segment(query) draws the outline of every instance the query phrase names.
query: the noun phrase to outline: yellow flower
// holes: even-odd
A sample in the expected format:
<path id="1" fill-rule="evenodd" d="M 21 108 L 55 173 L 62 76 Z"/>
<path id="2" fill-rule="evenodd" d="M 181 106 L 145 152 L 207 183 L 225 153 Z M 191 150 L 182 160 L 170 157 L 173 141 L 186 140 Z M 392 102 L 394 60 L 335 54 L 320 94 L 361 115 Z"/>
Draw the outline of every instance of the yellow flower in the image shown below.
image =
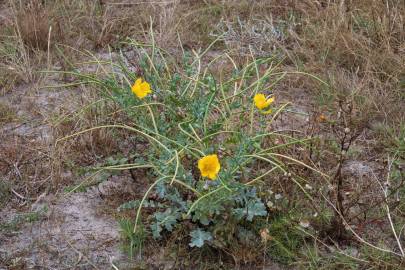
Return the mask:
<path id="1" fill-rule="evenodd" d="M 207 177 L 212 180 L 215 180 L 219 171 L 220 171 L 220 165 L 219 160 L 216 154 L 211 154 L 213 155 L 209 155 L 202 158 L 198 161 L 198 167 L 203 177 Z"/>
<path id="2" fill-rule="evenodd" d="M 266 108 L 272 104 L 276 98 L 272 97 L 268 99 L 267 100 L 264 94 L 256 94 L 254 97 L 254 102 L 256 106 L 259 110 L 262 110 Z"/>
<path id="3" fill-rule="evenodd" d="M 138 78 L 135 82 L 133 86 L 131 88 L 132 92 L 140 99 L 142 99 L 152 92 L 150 85 L 148 82 L 142 80 L 142 78 Z"/>

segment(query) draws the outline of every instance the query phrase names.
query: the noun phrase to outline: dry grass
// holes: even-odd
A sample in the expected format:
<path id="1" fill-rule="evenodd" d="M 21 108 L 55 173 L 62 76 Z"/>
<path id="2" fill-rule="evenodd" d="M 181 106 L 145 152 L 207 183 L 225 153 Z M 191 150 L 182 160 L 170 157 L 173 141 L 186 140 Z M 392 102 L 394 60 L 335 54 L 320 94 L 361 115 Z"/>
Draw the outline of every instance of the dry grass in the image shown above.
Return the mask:
<path id="1" fill-rule="evenodd" d="M 301 131 L 307 136 L 322 137 L 309 152 L 291 153 L 333 175 L 339 166 L 339 152 L 334 145 L 340 142 L 345 128 L 349 128 L 355 138 L 349 155 L 344 162 L 359 161 L 376 164 L 377 178 L 387 173 L 386 159 L 392 148 L 399 147 L 396 136 L 404 124 L 405 99 L 403 90 L 405 77 L 405 5 L 402 0 L 314 1 L 267 1 L 229 0 L 149 1 L 140 3 L 111 0 L 90 1 L 82 0 L 41 1 L 37 0 L 0 2 L 0 95 L 11 94 L 16 85 L 48 83 L 40 71 L 50 68 L 70 70 L 73 62 L 87 60 L 77 51 L 89 50 L 95 54 L 108 48 L 115 50 L 125 47 L 121 42 L 131 37 L 144 42 L 151 42 L 150 28 L 154 29 L 154 39 L 157 45 L 175 54 L 185 50 L 200 50 L 219 38 L 213 49 L 212 58 L 217 51 L 227 50 L 239 66 L 252 56 L 265 56 L 274 55 L 283 60 L 281 68 L 286 71 L 298 70 L 314 74 L 328 82 L 328 88 L 308 77 L 302 76 L 292 77 L 272 89 L 281 100 L 291 101 L 305 108 L 309 115 L 310 123 Z M 3 176 L 0 185 L 0 192 L 16 198 L 3 190 L 13 190 L 24 197 L 35 197 L 47 189 L 49 182 L 54 190 L 75 182 L 62 176 L 68 171 L 95 164 L 129 146 L 124 134 L 103 130 L 98 130 L 77 139 L 51 147 L 31 144 L 28 138 L 1 133 L 3 141 L 0 147 L 0 171 Z M 349 217 L 368 236 L 374 236 L 366 230 L 376 224 L 387 230 L 388 226 L 382 213 L 364 206 L 381 197 L 375 176 L 368 176 L 360 182 L 347 172 L 342 174 L 344 190 L 352 193 L 345 197 Z M 76 114 L 62 107 L 51 117 L 42 120 L 53 129 L 53 137 L 58 138 L 97 125 L 116 122 L 121 115 L 113 113 L 117 108 L 106 102 Z M 99 99 L 96 90 L 83 87 L 74 106 L 81 108 Z M 0 125 L 16 120 L 13 110 L 0 103 Z M 241 252 L 239 260 L 253 260 L 261 254 L 238 249 L 231 254 Z M 314 179 L 313 187 L 322 187 L 323 183 L 308 172 L 308 179 Z M 216 73 L 231 71 L 232 65 L 217 67 Z M 294 187 L 285 186 L 280 188 L 295 193 Z M 370 221 L 359 218 L 364 214 L 374 218 Z M 319 114 L 324 114 L 328 122 L 319 121 Z M 337 194 L 332 189 L 330 198 L 335 199 Z M 70 82 L 71 78 L 63 77 L 63 83 Z M 319 229 L 327 231 L 321 223 Z M 297 194 L 290 194 L 293 200 Z"/>
<path id="2" fill-rule="evenodd" d="M 346 5 L 334 4 L 318 10 L 313 10 L 303 22 L 292 51 L 295 55 L 297 65 L 303 65 L 306 69 L 331 79 L 336 92 L 342 96 L 347 96 L 350 91 L 370 98 L 369 102 L 375 104 L 373 109 L 387 116 L 390 110 L 400 112 L 399 108 L 394 105 L 400 96 L 399 82 L 403 76 L 404 62 L 403 46 L 405 39 L 403 28 L 404 22 L 403 16 L 405 7 L 400 1 L 393 1 L 386 5 L 381 1 L 371 1 L 371 4 L 366 1 L 355 1 Z M 378 15 L 375 10 L 379 10 Z"/>
<path id="3" fill-rule="evenodd" d="M 0 124 L 6 124 L 16 119 L 15 111 L 11 108 L 9 104 L 7 104 L 0 102 Z"/>
<path id="4" fill-rule="evenodd" d="M 28 139 L 20 136 L 7 136 L 1 133 L 2 139 L 0 146 L 0 171 L 2 178 L 11 188 L 9 191 L 14 193 L 13 200 L 9 202 L 11 206 L 14 203 L 24 205 L 31 202 L 39 195 L 50 188 L 49 183 L 50 181 L 48 167 L 50 163 L 49 158 L 43 150 L 43 146 Z"/>
<path id="5" fill-rule="evenodd" d="M 51 29 L 49 13 L 45 9 L 40 3 L 39 1 L 30 1 L 26 7 L 18 7 L 16 17 L 17 21 L 16 24 L 18 28 L 19 33 L 24 43 L 28 46 L 32 48 L 40 49 L 45 51 L 48 47 L 48 42 Z"/>

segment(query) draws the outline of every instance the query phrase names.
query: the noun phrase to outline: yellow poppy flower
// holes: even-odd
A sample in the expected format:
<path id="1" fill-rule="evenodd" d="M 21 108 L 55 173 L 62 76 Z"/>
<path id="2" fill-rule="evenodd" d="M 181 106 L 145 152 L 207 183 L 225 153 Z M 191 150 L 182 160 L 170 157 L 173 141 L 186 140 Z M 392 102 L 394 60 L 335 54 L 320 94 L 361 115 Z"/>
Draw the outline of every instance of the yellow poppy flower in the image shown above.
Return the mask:
<path id="1" fill-rule="evenodd" d="M 256 107 L 260 110 L 262 110 L 266 108 L 272 104 L 276 98 L 272 97 L 268 99 L 267 100 L 264 94 L 256 94 L 254 97 L 254 102 Z"/>
<path id="2" fill-rule="evenodd" d="M 150 85 L 148 82 L 142 80 L 142 78 L 138 78 L 135 82 L 131 88 L 132 92 L 140 99 L 142 99 L 152 92 Z"/>
<path id="3" fill-rule="evenodd" d="M 203 177 L 207 177 L 212 180 L 215 180 L 219 171 L 220 171 L 220 165 L 219 160 L 216 154 L 212 154 L 214 155 L 209 155 L 202 158 L 198 161 L 198 167 Z"/>

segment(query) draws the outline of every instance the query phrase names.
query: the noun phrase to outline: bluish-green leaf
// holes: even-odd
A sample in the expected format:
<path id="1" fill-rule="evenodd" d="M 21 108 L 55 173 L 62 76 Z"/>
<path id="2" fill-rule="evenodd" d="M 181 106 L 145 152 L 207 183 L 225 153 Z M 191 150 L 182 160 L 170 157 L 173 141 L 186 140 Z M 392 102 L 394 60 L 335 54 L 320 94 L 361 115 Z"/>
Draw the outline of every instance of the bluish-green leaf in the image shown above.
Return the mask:
<path id="1" fill-rule="evenodd" d="M 252 221 L 255 216 L 266 216 L 267 214 L 266 208 L 264 204 L 259 200 L 251 200 L 242 208 L 238 208 L 233 210 L 233 214 L 235 215 L 237 219 L 241 219 L 245 217 L 247 221 Z"/>
<path id="2" fill-rule="evenodd" d="M 154 216 L 156 220 L 156 222 L 152 223 L 151 226 L 152 231 L 154 239 L 155 238 L 159 238 L 160 234 L 164 227 L 167 231 L 171 231 L 173 230 L 173 226 L 176 224 L 178 219 L 180 219 L 181 215 L 178 209 L 172 210 L 174 209 L 168 208 L 170 209 L 166 209 L 166 211 L 162 212 L 158 212 L 154 214 Z"/>
<path id="3" fill-rule="evenodd" d="M 204 231 L 199 228 L 196 228 L 198 229 L 192 231 L 190 234 L 191 238 L 191 242 L 188 244 L 192 247 L 201 247 L 204 245 L 205 241 L 210 241 L 212 240 L 212 236 L 210 232 L 208 232 Z"/>

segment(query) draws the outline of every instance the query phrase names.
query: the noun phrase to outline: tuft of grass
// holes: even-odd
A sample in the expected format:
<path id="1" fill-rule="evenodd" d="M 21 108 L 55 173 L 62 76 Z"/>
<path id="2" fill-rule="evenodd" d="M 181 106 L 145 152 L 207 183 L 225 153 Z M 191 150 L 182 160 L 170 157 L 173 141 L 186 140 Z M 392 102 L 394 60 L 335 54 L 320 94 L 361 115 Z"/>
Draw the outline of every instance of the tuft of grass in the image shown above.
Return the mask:
<path id="1" fill-rule="evenodd" d="M 272 220 L 269 223 L 268 229 L 270 237 L 269 243 L 267 243 L 266 252 L 271 260 L 287 265 L 293 262 L 297 259 L 297 255 L 301 249 L 302 245 L 305 241 L 305 237 L 300 231 L 295 228 L 297 223 L 296 218 L 287 215 L 285 216 L 280 216 L 276 217 Z"/>
<path id="2" fill-rule="evenodd" d="M 33 223 L 39 220 L 45 216 L 48 210 L 46 206 L 36 211 L 17 214 L 11 221 L 5 222 L 0 223 L 0 231 L 4 232 L 5 233 L 15 232 L 17 231 L 23 226 L 27 223 Z"/>
<path id="3" fill-rule="evenodd" d="M 146 233 L 143 228 L 138 228 L 140 229 L 136 231 L 138 232 L 134 232 L 134 223 L 130 220 L 126 218 L 123 218 L 118 221 L 120 229 L 122 240 L 122 249 L 131 257 L 138 251 L 142 251 L 145 245 L 146 237 Z"/>
<path id="4" fill-rule="evenodd" d="M 0 180 L 0 208 L 2 208 L 9 200 L 11 196 L 11 193 L 10 188 L 11 188 L 9 183 L 7 182 L 2 178 Z"/>
<path id="5" fill-rule="evenodd" d="M 0 103 L 0 124 L 5 124 L 14 121 L 16 118 L 16 114 L 13 109 L 8 104 L 1 102 Z"/>
<path id="6" fill-rule="evenodd" d="M 20 7 L 16 14 L 17 24 L 18 30 L 25 45 L 29 46 L 31 48 L 40 49 L 46 51 L 48 47 L 48 42 L 51 29 L 50 20 L 48 12 L 44 9 L 40 2 L 35 0 L 29 2 L 26 7 Z"/>

